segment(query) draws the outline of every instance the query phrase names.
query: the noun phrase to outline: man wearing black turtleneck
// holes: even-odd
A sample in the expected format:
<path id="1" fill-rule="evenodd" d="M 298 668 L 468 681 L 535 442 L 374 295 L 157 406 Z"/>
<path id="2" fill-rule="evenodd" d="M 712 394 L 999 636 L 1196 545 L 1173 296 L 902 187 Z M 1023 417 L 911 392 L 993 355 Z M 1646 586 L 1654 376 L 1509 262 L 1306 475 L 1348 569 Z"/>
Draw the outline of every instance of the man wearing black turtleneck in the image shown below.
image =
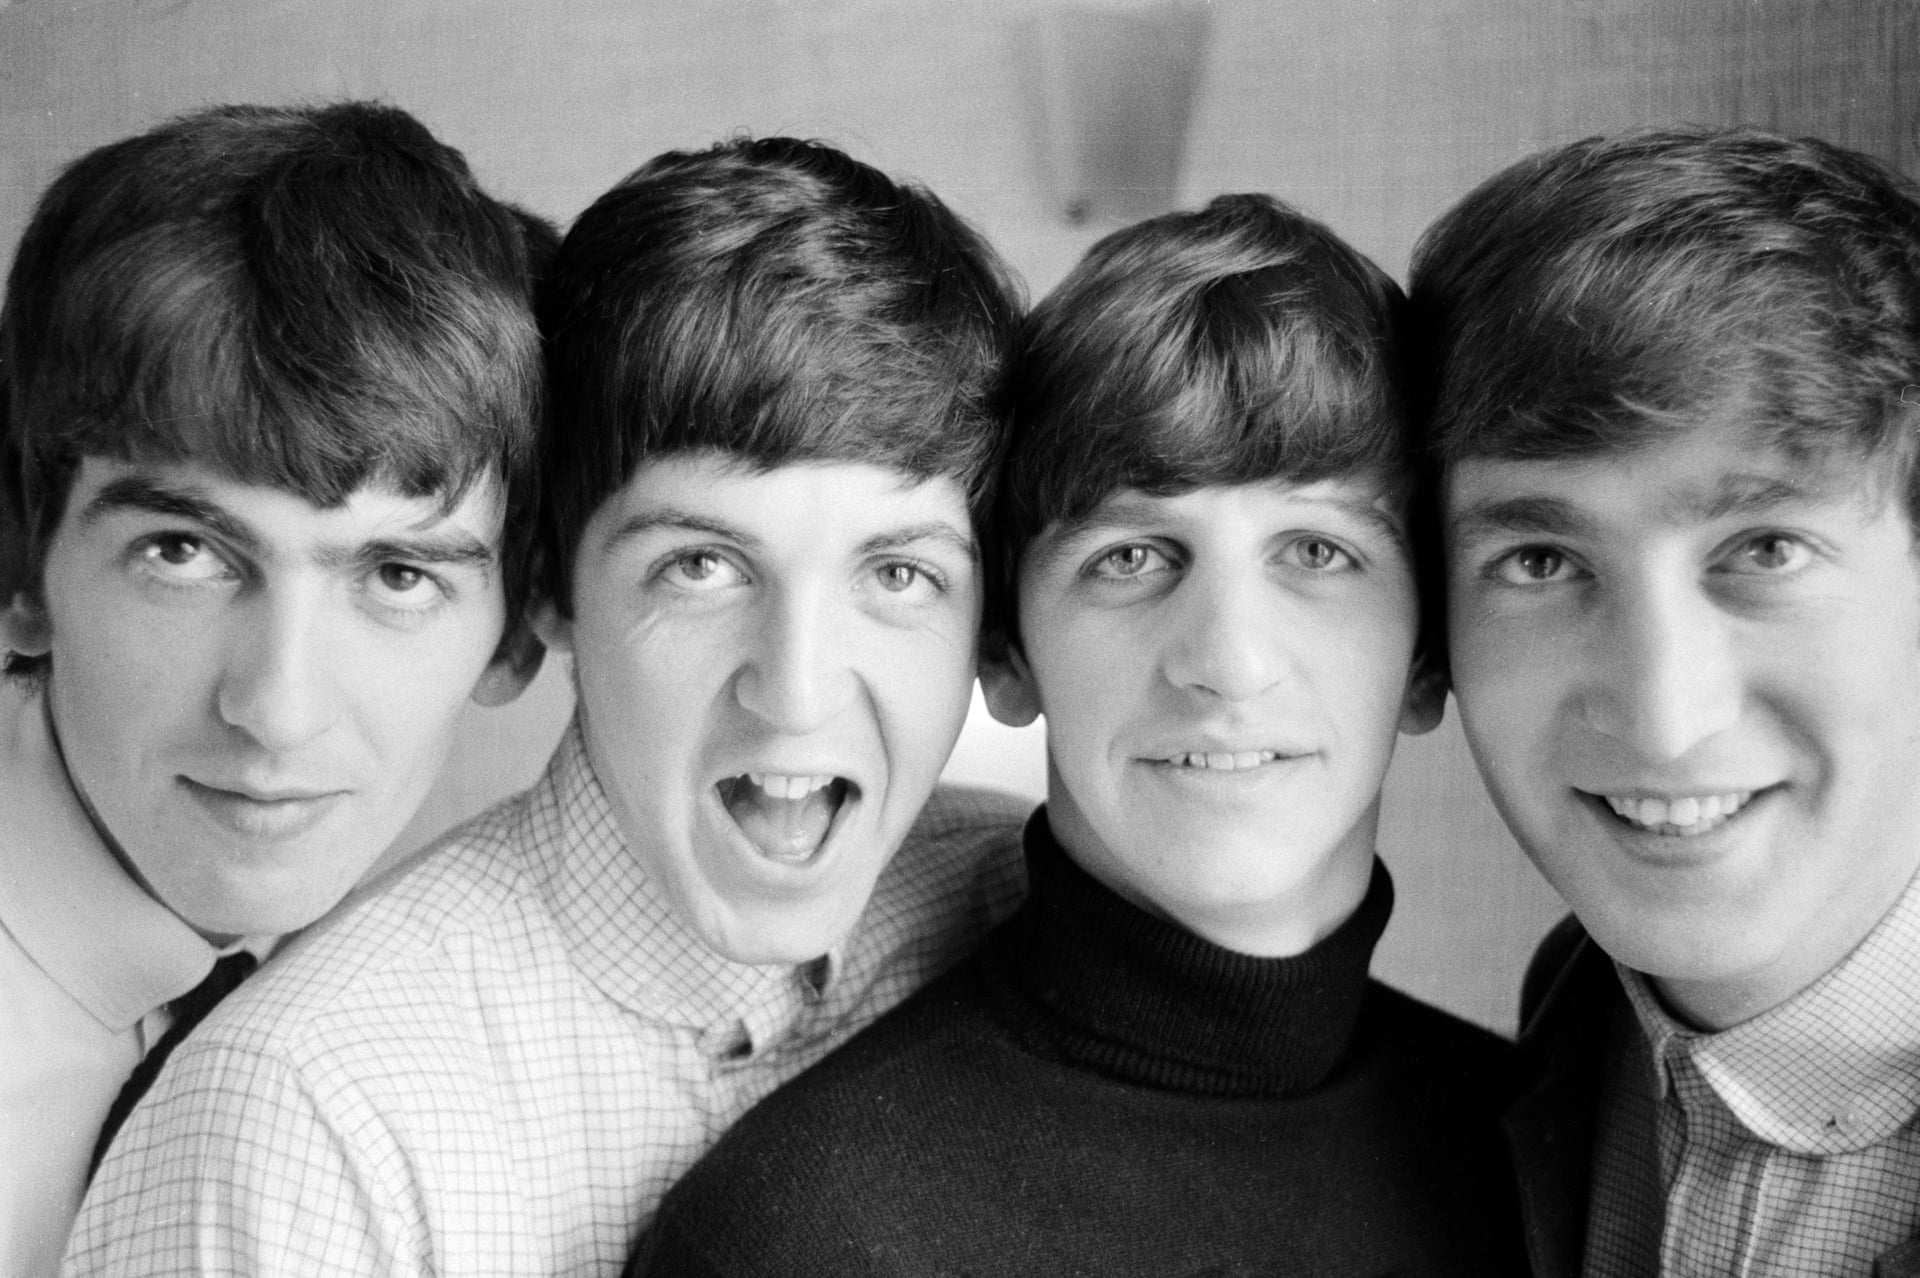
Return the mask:
<path id="1" fill-rule="evenodd" d="M 972 958 L 748 1115 L 669 1196 L 633 1268 L 662 1275 L 1151 1275 L 1498 1274 L 1524 1271 L 1516 1209 L 1499 1133 L 1509 1050 L 1499 1039 L 1368 979 L 1367 964 L 1391 910 L 1392 884 L 1373 854 L 1379 791 L 1397 734 L 1437 723 L 1445 684 L 1416 653 L 1422 628 L 1405 515 L 1409 468 L 1392 281 L 1322 227 L 1267 197 L 1234 196 L 1109 235 L 1027 321 L 1014 389 L 1017 428 L 998 510 L 1004 579 L 982 678 L 995 716 L 1015 724 L 1047 716 L 1048 800 L 1026 827 L 1031 898 Z"/>

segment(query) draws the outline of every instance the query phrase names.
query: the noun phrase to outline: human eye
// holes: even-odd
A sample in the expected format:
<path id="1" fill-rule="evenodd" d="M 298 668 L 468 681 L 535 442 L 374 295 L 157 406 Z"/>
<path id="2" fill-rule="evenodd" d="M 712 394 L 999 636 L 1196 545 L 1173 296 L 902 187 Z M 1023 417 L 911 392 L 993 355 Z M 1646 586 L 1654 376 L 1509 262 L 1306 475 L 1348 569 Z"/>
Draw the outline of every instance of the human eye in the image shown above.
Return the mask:
<path id="1" fill-rule="evenodd" d="M 911 602 L 927 601 L 947 593 L 949 585 L 944 573 L 925 561 L 905 558 L 893 558 L 882 561 L 873 569 L 873 578 L 883 592 Z"/>
<path id="2" fill-rule="evenodd" d="M 450 593 L 445 581 L 417 565 L 396 561 L 381 563 L 374 567 L 367 579 L 365 588 L 378 605 L 393 612 L 416 613 L 429 611 L 447 599 Z"/>
<path id="3" fill-rule="evenodd" d="M 721 551 L 713 548 L 702 547 L 675 552 L 660 562 L 653 575 L 655 580 L 684 592 L 702 594 L 745 583 L 748 579 L 744 569 Z"/>
<path id="4" fill-rule="evenodd" d="M 1289 539 L 1281 547 L 1281 557 L 1288 565 L 1316 573 L 1330 573 L 1351 570 L 1360 567 L 1358 558 L 1343 545 L 1331 538 L 1318 534 L 1305 534 Z"/>
<path id="5" fill-rule="evenodd" d="M 144 536 L 136 541 L 133 548 L 134 564 L 146 575 L 165 584 L 179 586 L 193 586 L 238 578 L 235 568 L 199 535 L 182 532 L 162 532 Z"/>
<path id="6" fill-rule="evenodd" d="M 1488 565 L 1485 575 L 1491 579 L 1504 584 L 1520 586 L 1535 586 L 1572 580 L 1580 570 L 1564 550 L 1545 544 L 1530 544 L 1511 549 L 1495 557 Z"/>
<path id="7" fill-rule="evenodd" d="M 1104 549 L 1090 559 L 1083 568 L 1083 575 L 1099 581 L 1130 581 L 1153 577 L 1176 569 L 1177 565 L 1167 551 L 1150 543 L 1130 542 Z"/>
<path id="8" fill-rule="evenodd" d="M 1777 530 L 1766 530 L 1738 537 L 1720 557 L 1715 567 L 1720 571 L 1734 574 L 1778 576 L 1790 574 L 1806 566 L 1814 554 L 1812 549 L 1802 538 Z"/>

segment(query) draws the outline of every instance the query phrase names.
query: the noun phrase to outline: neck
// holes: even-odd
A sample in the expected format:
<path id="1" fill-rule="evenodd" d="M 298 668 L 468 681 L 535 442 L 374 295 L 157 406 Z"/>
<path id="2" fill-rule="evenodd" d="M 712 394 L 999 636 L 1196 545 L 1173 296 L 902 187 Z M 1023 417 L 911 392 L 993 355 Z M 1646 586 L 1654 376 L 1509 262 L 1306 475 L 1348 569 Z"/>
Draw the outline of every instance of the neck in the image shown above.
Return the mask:
<path id="1" fill-rule="evenodd" d="M 1391 910 L 1391 888 L 1384 872 L 1368 864 L 1369 886 L 1358 906 L 1319 944 L 1296 957 L 1263 959 L 1216 946 L 1161 914 L 1152 914 L 1121 898 L 1065 855 L 1052 838 L 1043 807 L 1028 824 L 1027 845 L 1031 893 L 1020 914 L 1002 934 L 997 954 L 1031 1006 L 1052 1009 L 1046 1032 L 1070 1056 L 1115 1077 L 1178 1090 L 1244 1095 L 1294 1094 L 1319 1084 L 1344 1056 L 1367 989 L 1367 963 Z"/>

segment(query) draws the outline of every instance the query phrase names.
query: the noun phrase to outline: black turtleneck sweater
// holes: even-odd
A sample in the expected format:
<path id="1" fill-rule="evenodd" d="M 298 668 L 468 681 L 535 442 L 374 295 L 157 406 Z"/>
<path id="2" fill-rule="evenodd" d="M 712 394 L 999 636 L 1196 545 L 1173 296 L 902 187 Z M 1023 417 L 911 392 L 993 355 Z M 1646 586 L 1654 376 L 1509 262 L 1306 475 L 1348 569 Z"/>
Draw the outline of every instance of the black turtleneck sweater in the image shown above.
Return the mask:
<path id="1" fill-rule="evenodd" d="M 1301 956 L 1263 960 L 1222 949 L 1125 902 L 1068 860 L 1051 837 L 1042 810 L 1027 827 L 1031 898 L 973 956 L 747 1114 L 668 1196 L 632 1272 L 682 1276 L 1038 1275 L 1042 1276 L 1493 1275 L 1524 1272 L 1517 1212 L 1497 1122 L 1511 1050 L 1502 1040 L 1368 979 L 1366 967 L 1392 907 L 1391 881 L 1378 865 L 1363 904 L 1336 931 Z"/>

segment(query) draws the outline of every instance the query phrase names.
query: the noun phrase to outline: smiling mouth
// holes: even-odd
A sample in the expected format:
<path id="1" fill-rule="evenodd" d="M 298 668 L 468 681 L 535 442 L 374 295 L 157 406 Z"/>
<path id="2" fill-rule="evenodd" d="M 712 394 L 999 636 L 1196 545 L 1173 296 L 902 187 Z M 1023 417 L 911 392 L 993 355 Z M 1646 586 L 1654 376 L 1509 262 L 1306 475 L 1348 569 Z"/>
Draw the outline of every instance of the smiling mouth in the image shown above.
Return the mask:
<path id="1" fill-rule="evenodd" d="M 823 775 L 800 775 L 753 772 L 728 778 L 716 786 L 722 804 L 753 847 L 765 858 L 782 864 L 801 865 L 813 859 L 824 845 L 839 811 L 857 788 L 845 778 Z"/>
<path id="2" fill-rule="evenodd" d="M 1758 792 L 1748 790 L 1668 798 L 1631 796 L 1597 795 L 1620 821 L 1640 830 L 1669 837 L 1697 837 L 1720 827 L 1745 808 Z"/>
<path id="3" fill-rule="evenodd" d="M 1174 768 L 1224 772 L 1247 771 L 1273 762 L 1280 757 L 1278 752 L 1269 750 L 1226 752 L 1185 752 L 1155 761 Z"/>

